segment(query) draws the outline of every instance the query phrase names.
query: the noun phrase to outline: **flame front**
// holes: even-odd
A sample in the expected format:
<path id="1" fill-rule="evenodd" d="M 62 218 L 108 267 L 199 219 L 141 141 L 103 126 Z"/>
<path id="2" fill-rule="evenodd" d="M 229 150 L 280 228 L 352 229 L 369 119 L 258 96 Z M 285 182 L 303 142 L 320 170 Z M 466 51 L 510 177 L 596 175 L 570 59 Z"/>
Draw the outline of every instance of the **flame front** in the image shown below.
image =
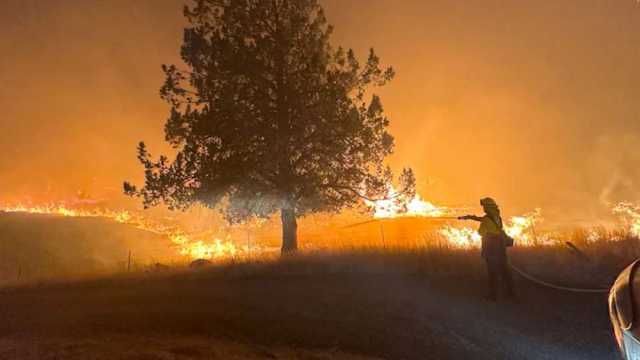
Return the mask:
<path id="1" fill-rule="evenodd" d="M 536 209 L 534 212 L 521 216 L 512 217 L 504 226 L 505 232 L 516 240 L 519 246 L 530 246 L 552 242 L 550 239 L 537 237 L 535 233 L 534 225 L 542 220 L 540 209 Z M 446 239 L 450 245 L 456 248 L 473 248 L 481 246 L 481 237 L 477 231 L 469 227 L 460 227 L 446 226 L 437 232 Z"/>
<path id="2" fill-rule="evenodd" d="M 238 251 L 235 245 L 229 241 L 223 242 L 216 238 L 214 244 L 207 244 L 201 241 L 197 241 L 190 244 L 190 246 L 182 248 L 181 253 L 183 255 L 189 256 L 194 259 L 207 259 L 230 258 L 235 257 Z"/>
<path id="3" fill-rule="evenodd" d="M 511 218 L 507 224 L 505 224 L 505 231 L 508 235 L 517 240 L 520 245 L 530 246 L 544 243 L 549 240 L 537 236 L 535 232 L 535 224 L 543 221 L 541 214 L 541 209 L 536 209 L 531 213 L 520 216 L 516 216 Z"/>
<path id="4" fill-rule="evenodd" d="M 452 209 L 444 207 L 439 207 L 427 201 L 422 200 L 419 194 L 410 199 L 405 198 L 391 186 L 386 199 L 374 201 L 365 201 L 367 205 L 374 209 L 374 218 L 381 219 L 386 219 L 402 217 L 440 217 L 452 214 Z M 553 243 L 553 240 L 543 237 L 536 236 L 534 225 L 542 221 L 541 210 L 537 209 L 531 213 L 520 216 L 515 216 L 505 223 L 504 229 L 507 234 L 517 240 L 519 245 L 529 246 L 546 243 Z M 444 237 L 451 246 L 458 248 L 468 248 L 479 247 L 481 243 L 481 237 L 476 230 L 469 227 L 446 226 L 438 230 L 438 234 Z M 640 215 L 638 215 L 638 230 L 640 235 Z"/>
<path id="5" fill-rule="evenodd" d="M 76 209 L 72 209 L 63 204 L 36 206 L 28 206 L 20 204 L 18 205 L 0 207 L 0 211 L 12 213 L 24 213 L 61 216 L 66 217 L 82 217 L 105 218 L 110 219 L 118 223 L 130 225 L 142 230 L 151 232 L 169 238 L 178 248 L 178 254 L 189 257 L 192 259 L 218 259 L 234 257 L 240 252 L 231 241 L 222 241 L 214 237 L 212 244 L 199 239 L 203 237 L 194 234 L 190 234 L 174 226 L 168 226 L 158 222 L 152 221 L 139 214 L 134 214 L 126 210 L 93 209 L 89 210 Z"/>
<path id="6" fill-rule="evenodd" d="M 445 215 L 449 210 L 443 207 L 439 207 L 427 201 L 422 200 L 419 194 L 415 194 L 413 198 L 408 198 L 397 192 L 394 187 L 390 187 L 386 199 L 376 200 L 377 201 L 365 200 L 365 203 L 374 210 L 374 218 L 380 219 L 384 219 L 402 217 L 437 217 Z"/>
<path id="7" fill-rule="evenodd" d="M 176 246 L 178 254 L 193 259 L 225 259 L 241 257 L 249 254 L 249 248 L 238 247 L 229 238 L 222 240 L 216 237 L 213 232 L 191 233 L 175 225 L 167 225 L 167 222 L 153 221 L 137 213 L 124 210 L 94 209 L 74 209 L 62 203 L 49 205 L 31 206 L 21 204 L 10 206 L 0 206 L 0 212 L 18 212 L 69 217 L 97 217 L 110 219 L 115 222 L 125 224 L 166 237 Z M 389 199 L 366 203 L 375 210 L 374 217 L 380 219 L 386 219 L 404 217 L 440 217 L 454 213 L 450 208 L 436 206 L 424 200 L 417 193 L 412 199 L 403 199 L 391 188 Z M 543 221 L 540 208 L 530 213 L 520 216 L 515 216 L 506 221 L 504 227 L 506 233 L 515 239 L 518 246 L 552 245 L 557 243 L 556 235 L 536 234 L 535 225 Z M 471 227 L 447 225 L 436 230 L 437 234 L 443 238 L 451 247 L 464 249 L 477 248 L 481 246 L 481 238 L 477 231 Z M 640 207 L 629 203 L 619 203 L 612 211 L 623 218 L 630 235 L 640 238 Z M 609 238 L 593 229 L 587 232 L 586 241 L 595 242 Z M 257 254 L 266 249 L 255 243 L 252 251 Z"/>
<path id="8" fill-rule="evenodd" d="M 450 226 L 446 226 L 437 232 L 444 237 L 452 247 L 459 248 L 475 248 L 480 246 L 481 242 L 481 237 L 477 231 L 471 228 L 467 227 L 458 228 Z"/>
<path id="9" fill-rule="evenodd" d="M 618 215 L 623 217 L 628 226 L 628 230 L 631 235 L 635 237 L 640 237 L 640 207 L 627 202 L 622 202 L 614 207 L 613 212 Z"/>

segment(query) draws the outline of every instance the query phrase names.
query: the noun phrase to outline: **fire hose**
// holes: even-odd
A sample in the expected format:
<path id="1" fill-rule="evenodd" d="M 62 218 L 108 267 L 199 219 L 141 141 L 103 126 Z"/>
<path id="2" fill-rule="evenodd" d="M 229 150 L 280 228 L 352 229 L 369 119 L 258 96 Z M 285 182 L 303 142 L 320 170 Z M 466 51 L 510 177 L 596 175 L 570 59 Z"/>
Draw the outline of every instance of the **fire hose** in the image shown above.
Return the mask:
<path id="1" fill-rule="evenodd" d="M 510 267 L 517 273 L 524 278 L 536 284 L 546 287 L 558 290 L 563 291 L 578 293 L 607 293 L 611 290 L 608 288 L 580 288 L 557 285 L 540 279 L 524 271 L 511 263 L 509 263 Z M 346 226 L 343 228 L 351 228 L 363 225 L 380 221 L 380 219 L 374 219 Z M 431 219 L 446 220 L 455 220 L 459 217 L 436 217 Z"/>
<path id="2" fill-rule="evenodd" d="M 579 293 L 607 293 L 611 290 L 607 288 L 579 288 L 563 286 L 550 283 L 535 277 L 529 274 L 517 267 L 510 263 L 510 267 L 517 273 L 524 278 L 530 281 L 539 285 L 558 290 Z"/>

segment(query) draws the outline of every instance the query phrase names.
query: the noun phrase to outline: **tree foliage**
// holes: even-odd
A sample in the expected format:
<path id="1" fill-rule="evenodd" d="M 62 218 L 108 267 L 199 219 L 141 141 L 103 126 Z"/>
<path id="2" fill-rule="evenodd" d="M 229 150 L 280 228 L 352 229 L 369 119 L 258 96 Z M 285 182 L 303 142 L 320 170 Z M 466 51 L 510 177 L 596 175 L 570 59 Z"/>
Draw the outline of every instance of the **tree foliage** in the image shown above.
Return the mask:
<path id="1" fill-rule="evenodd" d="M 381 67 L 380 60 L 372 49 L 364 63 L 359 62 L 353 51 L 332 47 L 329 41 L 332 31 L 317 0 L 200 0 L 192 6 L 185 6 L 184 13 L 189 23 L 185 30 L 181 54 L 186 70 L 174 65 L 162 66 L 167 79 L 159 92 L 172 107 L 165 128 L 166 140 L 176 148 L 177 155 L 172 162 L 165 155 L 154 161 L 143 142 L 138 147 L 138 157 L 145 170 L 145 185 L 139 189 L 125 182 L 125 193 L 142 198 L 146 207 L 164 203 L 173 209 L 185 209 L 197 202 L 210 207 L 223 203 L 224 213 L 231 222 L 240 222 L 252 216 L 268 217 L 277 211 L 290 211 L 294 218 L 311 212 L 334 211 L 357 204 L 362 197 L 374 198 L 384 196 L 392 179 L 391 171 L 384 164 L 384 158 L 392 152 L 394 140 L 387 130 L 389 123 L 379 97 L 368 91 L 373 86 L 383 86 L 394 77 L 394 69 Z M 404 192 L 412 192 L 414 180 L 411 171 L 406 169 L 400 178 Z"/>

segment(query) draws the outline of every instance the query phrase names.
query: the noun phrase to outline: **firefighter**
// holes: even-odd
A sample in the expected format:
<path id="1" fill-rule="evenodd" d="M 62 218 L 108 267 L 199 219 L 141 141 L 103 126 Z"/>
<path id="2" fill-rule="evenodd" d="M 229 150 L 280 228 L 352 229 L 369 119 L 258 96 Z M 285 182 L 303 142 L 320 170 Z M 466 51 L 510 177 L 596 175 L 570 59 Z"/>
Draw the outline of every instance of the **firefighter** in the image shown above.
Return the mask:
<path id="1" fill-rule="evenodd" d="M 488 198 L 483 198 L 480 203 L 485 213 L 482 217 L 471 215 L 459 217 L 460 220 L 471 220 L 480 222 L 480 226 L 478 232 L 482 239 L 482 247 L 481 254 L 486 263 L 488 272 L 488 292 L 487 299 L 490 301 L 496 301 L 497 297 L 497 290 L 498 282 L 502 283 L 506 292 L 506 296 L 510 299 L 514 299 L 514 294 L 512 277 L 508 263 L 507 254 L 507 247 L 513 245 L 513 239 L 506 234 L 503 229 L 503 223 L 500 214 L 500 210 L 495 200 Z"/>

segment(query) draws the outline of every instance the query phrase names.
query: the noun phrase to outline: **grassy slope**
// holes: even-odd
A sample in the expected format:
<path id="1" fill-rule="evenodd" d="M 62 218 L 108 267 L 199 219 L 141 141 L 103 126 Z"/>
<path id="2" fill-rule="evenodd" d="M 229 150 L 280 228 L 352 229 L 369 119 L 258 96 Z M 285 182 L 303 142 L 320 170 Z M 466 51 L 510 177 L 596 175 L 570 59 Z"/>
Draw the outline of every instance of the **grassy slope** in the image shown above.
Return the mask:
<path id="1" fill-rule="evenodd" d="M 134 264 L 146 264 L 175 256 L 176 252 L 169 245 L 169 240 L 153 234 L 107 220 L 94 218 L 68 218 L 53 216 L 0 213 L 0 282 L 15 281 L 19 276 L 21 280 L 29 279 L 104 273 L 123 270 L 126 265 L 129 249 L 132 250 Z"/>

